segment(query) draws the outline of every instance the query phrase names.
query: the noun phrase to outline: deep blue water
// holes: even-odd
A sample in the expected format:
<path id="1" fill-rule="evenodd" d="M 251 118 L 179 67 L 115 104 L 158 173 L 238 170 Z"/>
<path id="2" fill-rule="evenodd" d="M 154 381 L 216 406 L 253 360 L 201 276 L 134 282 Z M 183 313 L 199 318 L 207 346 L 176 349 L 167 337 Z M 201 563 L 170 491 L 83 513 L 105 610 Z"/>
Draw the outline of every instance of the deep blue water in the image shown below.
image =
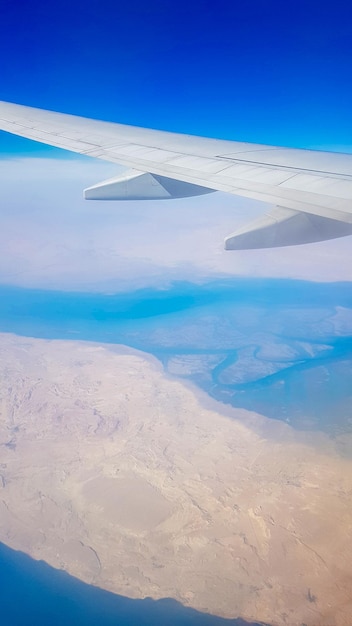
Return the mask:
<path id="1" fill-rule="evenodd" d="M 230 279 L 199 285 L 183 282 L 175 283 L 165 290 L 147 289 L 113 295 L 44 291 L 3 286 L 0 290 L 0 331 L 35 337 L 93 341 L 124 344 L 155 355 L 169 373 L 191 380 L 218 400 L 259 412 L 271 418 L 288 421 L 293 427 L 324 430 L 332 434 L 343 433 L 352 429 L 352 283 L 310 283 L 305 281 L 257 279 Z M 343 316 L 336 325 L 336 310 L 339 316 Z"/>

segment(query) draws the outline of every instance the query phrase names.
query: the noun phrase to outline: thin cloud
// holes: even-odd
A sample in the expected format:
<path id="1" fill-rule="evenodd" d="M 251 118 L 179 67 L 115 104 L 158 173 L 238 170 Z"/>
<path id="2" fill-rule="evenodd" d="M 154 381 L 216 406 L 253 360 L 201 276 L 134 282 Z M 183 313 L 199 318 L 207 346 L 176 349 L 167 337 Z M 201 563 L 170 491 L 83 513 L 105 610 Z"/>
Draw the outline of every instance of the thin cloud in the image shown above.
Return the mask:
<path id="1" fill-rule="evenodd" d="M 89 159 L 13 158 L 1 161 L 0 180 L 1 195 L 0 270 L 0 283 L 14 285 L 75 290 L 118 290 L 151 285 L 162 286 L 175 279 L 197 281 L 229 276 L 286 277 L 320 281 L 352 280 L 352 264 L 348 262 L 350 258 L 350 238 L 291 248 L 230 252 L 223 250 L 223 239 L 240 225 L 257 217 L 266 207 L 261 203 L 227 194 L 216 193 L 194 198 L 170 201 L 116 202 L 101 202 L 83 201 L 82 189 L 117 173 L 122 169 L 111 164 Z"/>

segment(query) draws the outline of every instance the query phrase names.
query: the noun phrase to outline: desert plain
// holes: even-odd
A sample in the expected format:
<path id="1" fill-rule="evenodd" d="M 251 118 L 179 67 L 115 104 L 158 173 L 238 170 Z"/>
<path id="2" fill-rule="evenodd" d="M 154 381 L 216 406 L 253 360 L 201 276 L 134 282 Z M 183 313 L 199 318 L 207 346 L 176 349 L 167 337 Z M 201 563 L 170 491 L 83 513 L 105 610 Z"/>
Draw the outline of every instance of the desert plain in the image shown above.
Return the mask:
<path id="1" fill-rule="evenodd" d="M 83 342 L 33 339 L 0 333 L 0 542 L 64 570 L 86 582 L 129 597 L 175 598 L 184 604 L 215 615 L 260 620 L 274 626 L 350 626 L 352 610 L 352 459 L 340 455 L 335 441 L 323 433 L 299 432 L 285 424 L 248 411 L 226 407 L 192 386 L 165 374 L 160 363 L 149 355 L 124 347 Z"/>

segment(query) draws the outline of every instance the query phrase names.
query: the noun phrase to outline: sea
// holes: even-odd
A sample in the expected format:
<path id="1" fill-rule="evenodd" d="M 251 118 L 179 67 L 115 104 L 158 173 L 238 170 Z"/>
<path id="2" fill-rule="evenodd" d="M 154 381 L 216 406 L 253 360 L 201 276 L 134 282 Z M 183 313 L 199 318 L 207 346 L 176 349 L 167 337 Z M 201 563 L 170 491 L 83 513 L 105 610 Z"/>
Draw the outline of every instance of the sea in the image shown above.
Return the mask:
<path id="1" fill-rule="evenodd" d="M 35 561 L 25 554 L 15 551 L 0 543 L 0 626 L 261 626 L 257 622 L 249 623 L 241 619 L 227 619 L 203 613 L 187 607 L 170 598 L 155 600 L 148 598 L 137 600 L 114 594 L 94 586 L 86 584 L 63 571 L 54 569 L 42 561 Z"/>

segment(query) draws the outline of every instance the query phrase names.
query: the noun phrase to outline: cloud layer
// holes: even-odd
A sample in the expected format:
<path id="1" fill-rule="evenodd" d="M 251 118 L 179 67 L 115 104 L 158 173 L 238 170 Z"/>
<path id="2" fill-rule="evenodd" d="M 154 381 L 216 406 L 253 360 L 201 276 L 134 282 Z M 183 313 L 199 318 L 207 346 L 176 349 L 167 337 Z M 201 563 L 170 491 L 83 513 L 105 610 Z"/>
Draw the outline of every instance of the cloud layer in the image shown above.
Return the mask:
<path id="1" fill-rule="evenodd" d="M 168 201 L 120 202 L 91 202 L 82 200 L 82 188 L 117 174 L 118 166 L 88 159 L 47 159 L 26 157 L 2 160 L 0 172 L 1 203 L 0 208 L 0 282 L 4 284 L 70 290 L 116 291 L 151 285 L 164 286 L 173 279 L 200 281 L 221 276 L 263 276 L 300 278 L 319 281 L 352 280 L 351 237 L 311 245 L 268 250 L 227 252 L 223 248 L 223 239 L 240 225 L 257 217 L 266 207 L 262 203 L 221 193 L 187 199 Z"/>

